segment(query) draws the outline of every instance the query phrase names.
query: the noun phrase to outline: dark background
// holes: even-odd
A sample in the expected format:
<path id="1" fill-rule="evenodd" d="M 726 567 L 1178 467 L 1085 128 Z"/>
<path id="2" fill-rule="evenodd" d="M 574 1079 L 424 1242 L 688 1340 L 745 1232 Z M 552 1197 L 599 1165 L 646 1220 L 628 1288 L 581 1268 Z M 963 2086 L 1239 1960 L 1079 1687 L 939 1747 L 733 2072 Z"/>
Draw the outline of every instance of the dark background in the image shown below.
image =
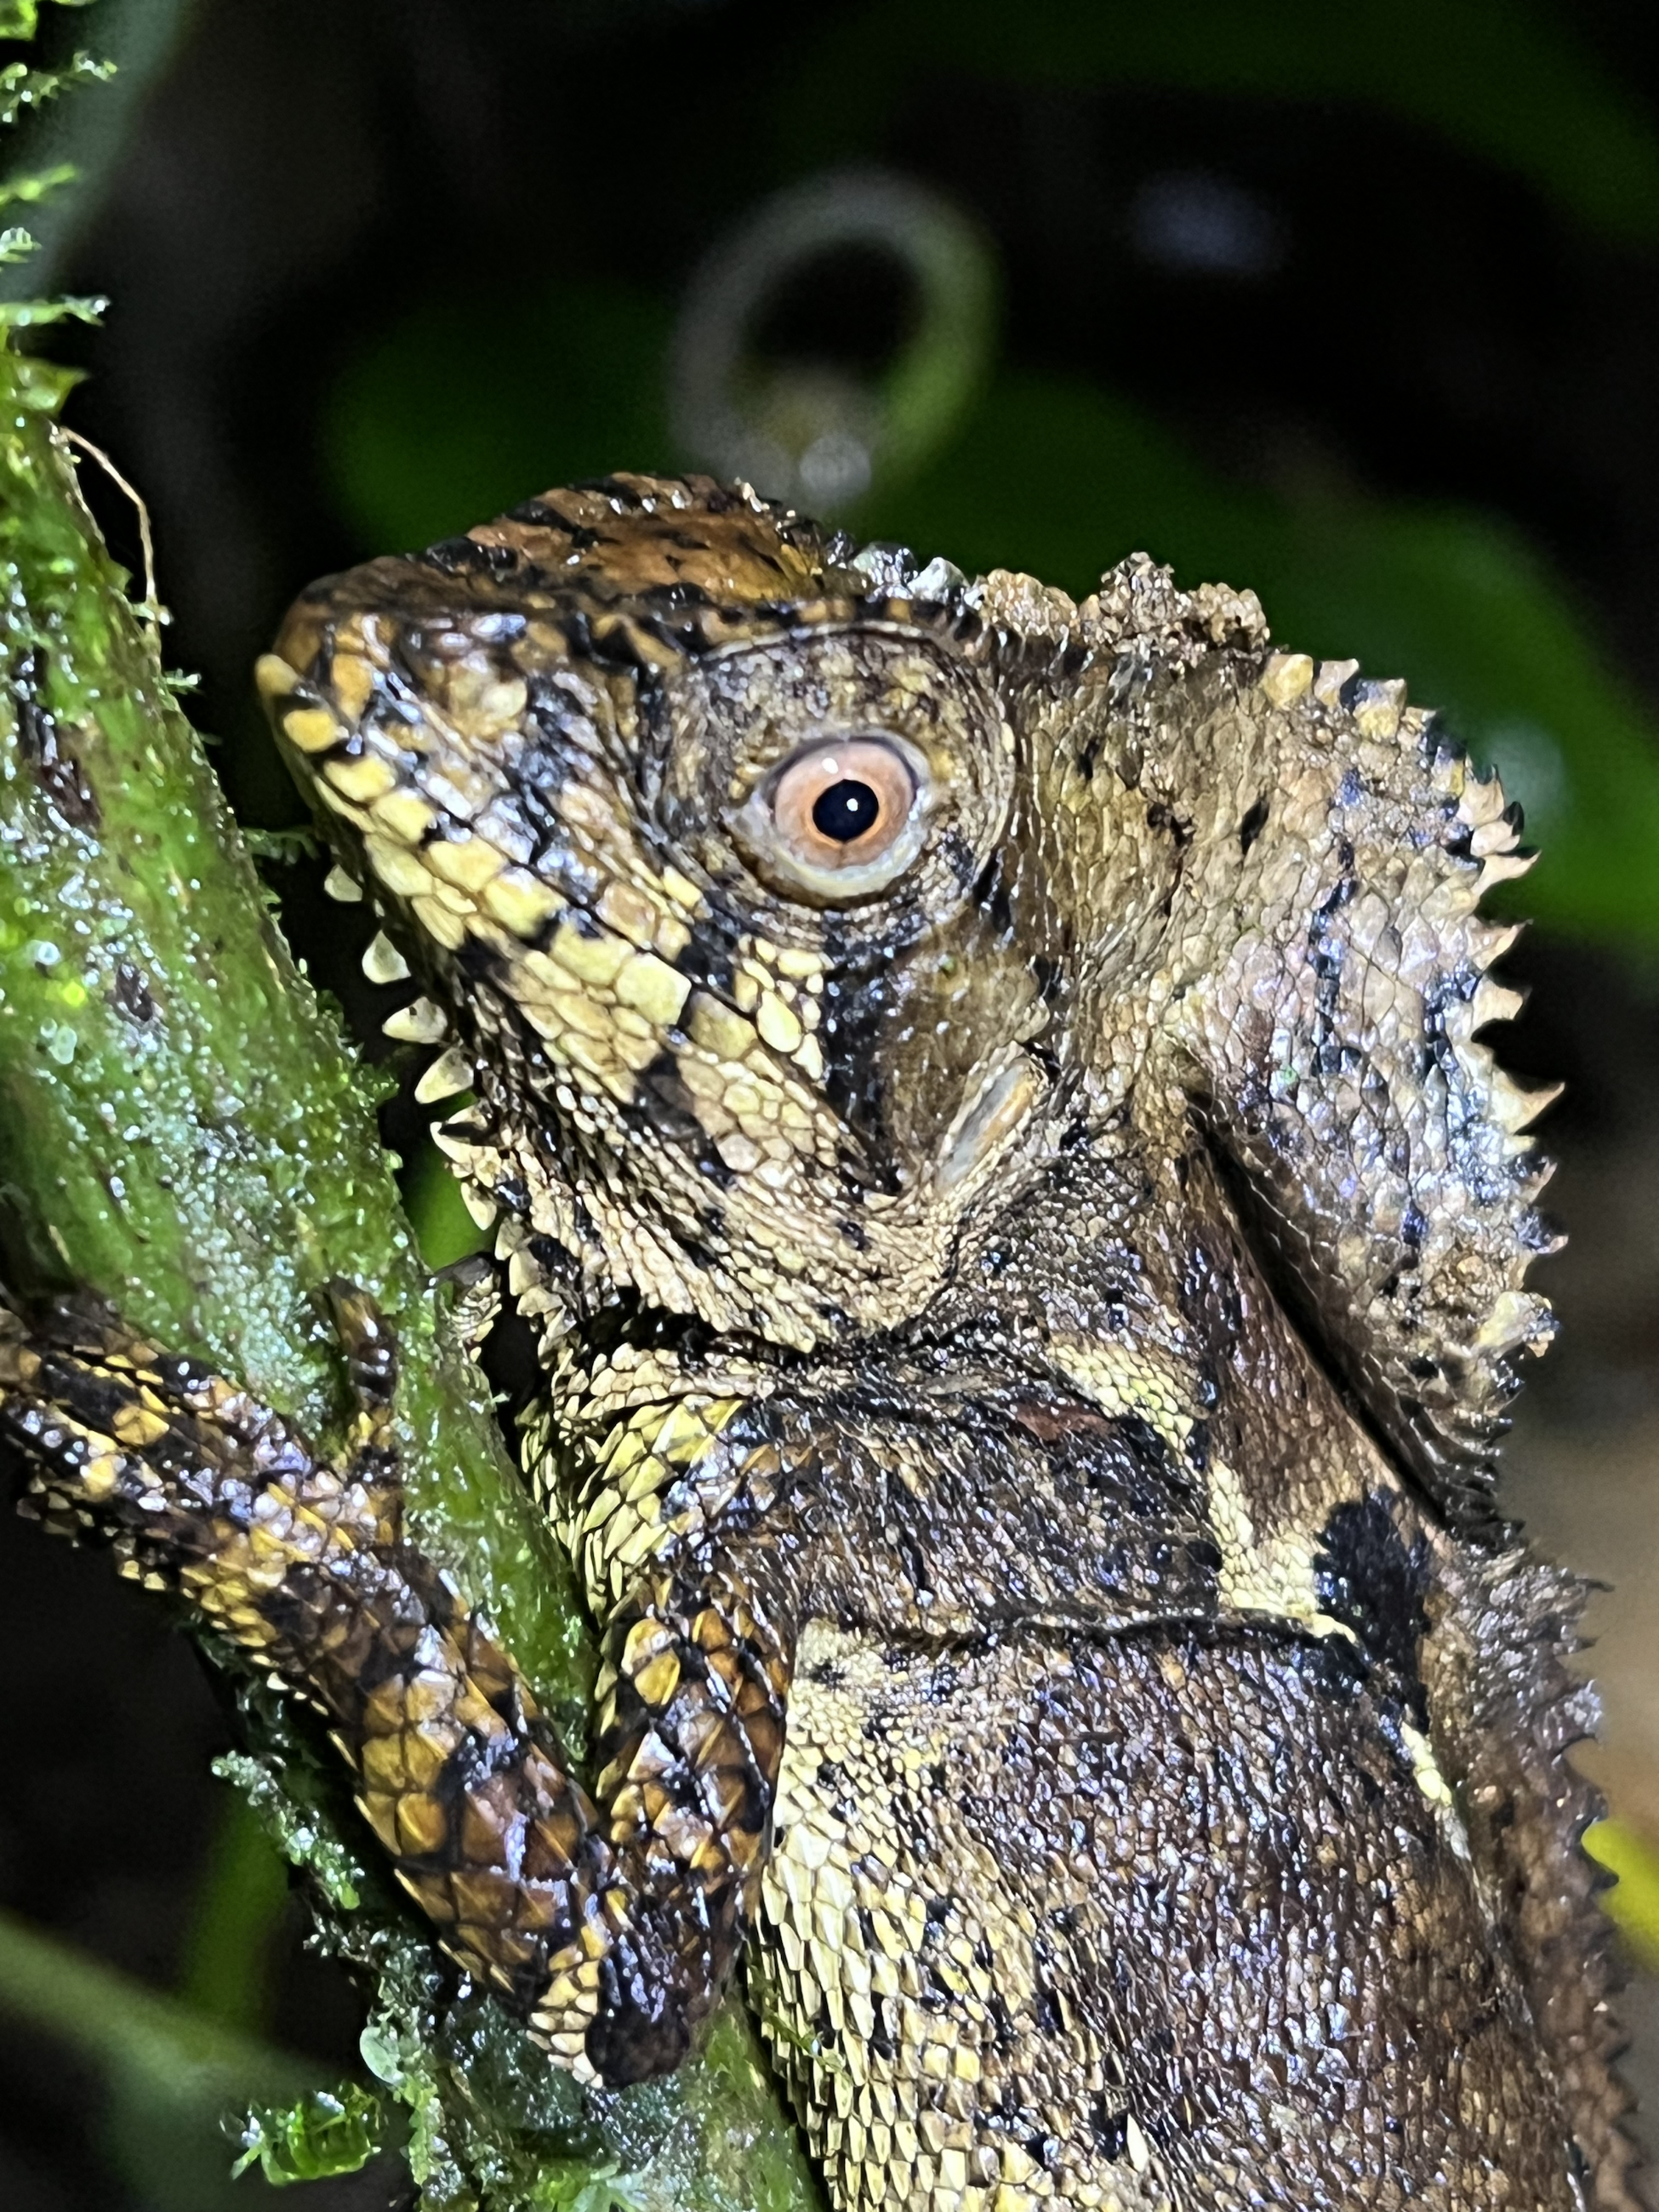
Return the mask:
<path id="1" fill-rule="evenodd" d="M 1571 1084 L 1547 1129 L 1571 1249 L 1548 1273 L 1568 1331 L 1522 1407 L 1510 1498 L 1550 1552 L 1620 1585 L 1595 1615 L 1612 1714 L 1599 1765 L 1626 1851 L 1633 2080 L 1659 2094 L 1659 2010 L 1642 1962 L 1659 1960 L 1659 79 L 1634 0 L 1559 5 L 1165 5 L 1154 21 L 1120 2 L 822 6 L 809 16 L 746 0 L 125 0 L 45 26 L 42 44 L 125 52 L 126 80 L 75 94 L 48 126 L 88 172 L 81 191 L 38 222 L 47 252 L 24 282 L 110 295 L 102 327 L 52 335 L 88 372 L 67 416 L 142 489 L 153 518 L 169 661 L 202 674 L 197 716 L 243 818 L 276 830 L 299 818 L 252 708 L 247 670 L 296 587 L 324 569 L 456 529 L 568 476 L 702 460 L 671 429 L 669 349 L 693 273 L 782 186 L 872 167 L 937 191 L 972 226 L 963 265 L 997 289 L 965 388 L 845 519 L 974 567 L 1024 565 L 1077 592 L 1133 547 L 1259 591 L 1283 643 L 1408 675 L 1518 790 L 1547 854 L 1516 906 L 1540 918 L 1510 963 L 1534 996 L 1506 1058 Z M 207 1764 L 231 1732 L 204 1672 L 149 1599 L 9 1518 L 0 1524 L 0 1616 L 13 1681 L 0 1783 L 0 1903 L 218 2017 L 343 2070 L 353 2063 L 358 2010 L 344 1980 L 305 1953 L 282 1875 Z M 19 2212 L 210 2212 L 227 2197 L 217 2147 L 173 2135 L 8 2011 L 0 1989 L 0 2202 Z M 810 416 L 815 393 L 873 392 L 915 340 L 921 308 L 901 243 L 781 270 L 753 333 L 755 374 Z M 314 864 L 271 865 L 289 933 L 320 981 L 362 1015 L 350 915 L 322 905 Z M 140 563 L 131 508 L 88 468 L 87 488 L 121 557 Z M 313 2191 L 315 2206 L 386 2203 L 398 2178 L 382 2167 Z M 392 1109 L 393 1140 L 417 1158 L 419 1124 L 407 1102 Z M 434 1257 L 451 1231 L 427 1204 Z"/>

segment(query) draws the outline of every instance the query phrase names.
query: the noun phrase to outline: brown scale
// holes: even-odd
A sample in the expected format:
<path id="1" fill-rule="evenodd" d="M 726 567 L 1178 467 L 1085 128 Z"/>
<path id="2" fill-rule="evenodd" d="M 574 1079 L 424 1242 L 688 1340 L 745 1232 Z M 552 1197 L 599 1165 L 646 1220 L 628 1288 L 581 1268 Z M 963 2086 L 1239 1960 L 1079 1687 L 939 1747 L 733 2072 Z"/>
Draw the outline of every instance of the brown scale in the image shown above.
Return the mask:
<path id="1" fill-rule="evenodd" d="M 354 884 L 395 939 L 370 965 L 421 990 L 392 1033 L 436 1051 L 422 1095 L 475 1094 L 440 1135 L 544 1344 L 552 1395 L 531 1432 L 532 1470 L 576 1548 L 605 1649 L 592 1797 L 571 1779 L 522 1682 L 399 1532 L 395 1474 L 380 1440 L 388 1355 L 360 1300 L 341 1309 L 365 1410 L 346 1466 L 320 1465 L 271 1412 L 83 1316 L 0 1338 L 0 1400 L 54 1517 L 101 1528 L 326 1710 L 367 1812 L 448 1948 L 527 2014 L 563 2063 L 614 2081 L 672 2066 L 746 1941 L 751 1991 L 837 2205 L 969 2212 L 1237 2206 L 1632 2209 L 1591 1871 L 1577 1846 L 1592 1802 L 1561 1762 L 1591 1710 L 1565 1673 L 1579 1593 L 1530 1560 L 1492 1512 L 1491 1450 L 1519 1352 L 1547 1343 L 1552 1318 L 1522 1278 L 1544 1249 L 1526 1096 L 1474 1034 L 1516 1004 L 1488 974 L 1508 936 L 1477 915 L 1481 890 L 1521 868 L 1514 815 L 1394 684 L 1272 647 L 1255 599 L 1127 561 L 1089 599 L 830 539 L 738 487 L 623 476 L 556 492 L 414 560 L 380 560 L 306 594 L 259 675 L 280 739 Z"/>

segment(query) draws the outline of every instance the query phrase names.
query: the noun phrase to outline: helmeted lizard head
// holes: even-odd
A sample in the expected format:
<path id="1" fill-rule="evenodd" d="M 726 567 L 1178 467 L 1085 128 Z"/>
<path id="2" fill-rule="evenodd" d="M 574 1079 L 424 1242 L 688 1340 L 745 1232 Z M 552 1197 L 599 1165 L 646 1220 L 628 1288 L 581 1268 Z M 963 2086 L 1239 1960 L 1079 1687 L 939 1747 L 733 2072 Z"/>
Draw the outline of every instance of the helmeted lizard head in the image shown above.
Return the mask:
<path id="1" fill-rule="evenodd" d="M 712 1325 L 805 1346 L 833 1333 L 888 1326 L 927 1297 L 981 1194 L 1040 1157 L 1076 1103 L 1066 1048 L 1066 930 L 1043 886 L 1042 838 L 1021 797 L 1020 737 L 1010 720 L 994 605 L 945 564 L 869 551 L 713 482 L 621 478 L 549 495 L 417 557 L 382 559 L 314 586 L 295 607 L 259 677 L 283 746 L 344 859 L 430 997 L 402 1030 L 453 1042 L 453 1087 L 477 1085 L 458 1139 L 473 1181 L 603 1279 Z"/>
<path id="2" fill-rule="evenodd" d="M 550 1327 L 620 1299 L 732 1334 L 808 1350 L 902 1325 L 975 1262 L 993 1269 L 1006 1212 L 1073 1146 L 1127 1141 L 1176 1173 L 1195 1140 L 1223 1155 L 1254 1236 L 1382 1428 L 1447 1496 L 1480 1492 L 1517 1347 L 1547 1340 L 1549 1313 L 1522 1278 L 1549 1236 L 1532 1208 L 1546 1170 L 1522 1131 L 1543 1099 L 1509 1082 L 1474 1032 L 1519 1004 L 1487 972 L 1513 933 L 1479 916 L 1482 890 L 1519 869 L 1516 812 L 1395 683 L 1273 650 L 1255 596 L 1207 585 L 1187 593 L 1143 556 L 1122 562 L 1085 602 L 1006 571 L 979 578 L 835 535 L 712 480 L 620 477 L 548 495 L 417 556 L 374 561 L 302 596 L 258 672 L 282 742 L 341 857 L 336 888 L 371 900 L 386 926 L 365 963 L 383 980 L 413 970 L 423 992 L 387 1029 L 442 1048 L 416 1095 L 476 1094 L 439 1133 L 481 1218 L 499 1209 L 510 1285 Z"/>
<path id="3" fill-rule="evenodd" d="M 474 1181 L 605 1280 L 714 1326 L 802 1345 L 902 1318 L 939 1279 L 962 1218 L 1010 1149 L 1033 1145 L 1054 1066 L 1042 1046 L 1056 970 L 1013 927 L 1006 844 L 1017 793 L 1016 742 L 990 672 L 987 624 L 957 572 L 871 553 L 712 482 L 623 478 L 550 495 L 416 558 L 381 560 L 318 586 L 297 604 L 259 675 L 286 752 L 430 1000 L 405 1028 L 454 1040 L 456 1082 L 478 1092 L 459 1139 Z"/>

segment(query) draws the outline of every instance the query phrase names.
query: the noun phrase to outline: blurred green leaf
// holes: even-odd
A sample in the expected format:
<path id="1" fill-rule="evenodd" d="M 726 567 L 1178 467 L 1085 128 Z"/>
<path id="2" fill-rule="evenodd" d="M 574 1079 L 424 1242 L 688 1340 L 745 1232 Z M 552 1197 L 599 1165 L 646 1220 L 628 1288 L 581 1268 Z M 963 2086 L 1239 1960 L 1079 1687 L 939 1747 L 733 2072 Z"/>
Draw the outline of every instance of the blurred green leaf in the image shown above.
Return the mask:
<path id="1" fill-rule="evenodd" d="M 703 260 L 679 312 L 670 374 L 675 437 L 715 476 L 751 479 L 794 505 L 838 516 L 858 505 L 873 478 L 892 483 L 909 475 L 951 439 L 984 385 L 993 351 L 998 286 L 994 257 L 978 229 L 950 200 L 919 181 L 877 169 L 854 167 L 823 173 L 763 198 Z M 825 261 L 849 250 L 877 257 L 902 277 L 908 299 L 908 327 L 880 365 L 855 366 L 812 349 L 771 353 L 760 341 L 770 309 L 791 287 L 822 276 Z"/>
<path id="2" fill-rule="evenodd" d="M 434 1144 L 424 1140 L 400 1181 L 404 1204 L 424 1264 L 434 1273 L 489 1247 L 493 1232 L 479 1225 L 466 1211 L 456 1177 Z M 441 1119 L 460 1112 L 465 1101 L 459 1098 L 446 1102 Z"/>
<path id="3" fill-rule="evenodd" d="M 179 2000 L 161 1994 L 9 1914 L 0 1911 L 0 2008 L 59 2039 L 101 2070 L 124 2075 L 153 2102 L 216 2117 L 226 2106 L 255 2096 L 292 2097 L 305 2091 L 311 2069 L 300 2062 L 199 2014 Z"/>
<path id="4" fill-rule="evenodd" d="M 1644 106 L 1600 62 L 1569 14 L 1515 0 L 1351 0 L 1334 9 L 1318 0 L 1171 0 L 1156 8 L 1132 0 L 1030 0 L 1013 9 L 995 0 L 913 0 L 901 10 L 872 0 L 836 15 L 799 51 L 788 84 L 768 110 L 776 143 L 795 168 L 843 159 L 878 143 L 915 75 L 943 70 L 1082 92 L 1109 84 L 1260 99 L 1284 109 L 1297 102 L 1335 102 L 1401 117 L 1521 177 L 1573 217 L 1617 239 L 1647 241 L 1659 235 L 1659 136 Z M 1356 132 L 1355 160 L 1368 158 L 1362 128 Z"/>
<path id="5" fill-rule="evenodd" d="M 1620 1929 L 1638 1965 L 1648 1973 L 1659 1973 L 1659 1852 L 1651 1838 L 1625 1820 L 1608 1818 L 1594 1822 L 1582 1838 L 1585 1852 L 1616 1879 L 1600 1900 L 1603 1911 Z"/>
<path id="6" fill-rule="evenodd" d="M 623 288 L 569 283 L 518 302 L 442 295 L 391 327 L 345 371 L 323 419 L 324 447 L 343 511 L 373 552 L 413 548 L 464 530 L 551 485 L 622 467 L 647 470 L 669 462 L 665 362 L 671 318 L 654 301 Z"/>
<path id="7" fill-rule="evenodd" d="M 9 2012 L 71 2049 L 100 2076 L 104 2101 L 94 2124 L 106 2155 L 131 2200 L 161 2212 L 231 2212 L 224 2123 L 255 2099 L 291 2101 L 307 2095 L 315 2069 L 173 1997 L 165 1996 L 13 1916 L 0 1913 L 0 2011 Z"/>
<path id="8" fill-rule="evenodd" d="M 245 1798 L 228 1792 L 221 1802 L 217 1828 L 186 1940 L 179 1996 L 195 2014 L 244 2033 L 258 2033 L 268 2025 L 270 1953 L 289 1893 L 288 1867 Z"/>

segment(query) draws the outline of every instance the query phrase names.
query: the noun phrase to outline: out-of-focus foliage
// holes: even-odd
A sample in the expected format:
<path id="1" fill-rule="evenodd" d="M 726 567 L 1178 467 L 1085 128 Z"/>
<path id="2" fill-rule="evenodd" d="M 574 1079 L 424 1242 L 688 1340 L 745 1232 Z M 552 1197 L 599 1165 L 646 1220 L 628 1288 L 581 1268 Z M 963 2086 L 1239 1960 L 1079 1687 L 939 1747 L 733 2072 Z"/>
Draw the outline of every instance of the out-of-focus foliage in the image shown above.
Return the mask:
<path id="1" fill-rule="evenodd" d="M 969 570 L 1019 567 L 1081 594 L 1123 555 L 1142 548 L 1170 562 L 1186 582 L 1212 577 L 1256 589 L 1281 641 L 1328 657 L 1357 657 L 1375 675 L 1408 674 L 1416 696 L 1443 708 L 1474 752 L 1503 768 L 1547 854 L 1518 903 L 1549 926 L 1616 942 L 1659 943 L 1659 752 L 1652 724 L 1547 568 L 1500 519 L 1450 507 L 1417 507 L 1334 492 L 1291 497 L 1228 480 L 1136 405 L 1104 388 L 1006 368 L 951 438 L 919 473 L 890 488 L 881 481 L 845 518 L 862 531 L 945 555 Z M 547 285 L 516 303 L 436 295 L 386 331 L 342 378 L 326 434 L 339 497 L 365 547 L 414 546 L 458 531 L 556 481 L 696 459 L 673 447 L 665 392 L 674 322 L 669 305 L 621 286 Z"/>
<path id="2" fill-rule="evenodd" d="M 720 476 L 764 483 L 772 495 L 808 511 L 855 504 L 876 481 L 890 488 L 908 479 L 946 443 L 982 385 L 990 346 L 995 287 L 993 264 L 972 224 L 938 192 L 884 171 L 834 170 L 771 196 L 698 269 L 680 314 L 671 369 L 673 436 Z M 766 360 L 754 343 L 781 283 L 826 254 L 850 250 L 891 257 L 904 270 L 911 296 L 906 337 L 874 375 L 811 356 Z"/>
<path id="3" fill-rule="evenodd" d="M 1633 1957 L 1648 1972 L 1659 1972 L 1659 1852 L 1647 1837 L 1622 1820 L 1609 1819 L 1596 1822 L 1585 1832 L 1584 1847 L 1590 1856 L 1616 1880 L 1604 1897 L 1603 1907 L 1626 1939 Z"/>
<path id="4" fill-rule="evenodd" d="M 82 303 L 30 297 L 41 290 L 57 290 L 57 269 L 76 225 L 95 202 L 96 186 L 118 156 L 133 106 L 173 47 L 190 14 L 191 0 L 100 0 L 89 26 L 98 39 L 100 55 L 76 54 L 56 70 L 38 70 L 21 61 L 0 67 L 0 125 L 19 123 L 22 161 L 30 175 L 0 186 L 0 212 L 9 198 L 50 202 L 31 216 L 32 243 L 41 249 L 27 274 L 21 274 L 0 252 L 0 317 L 18 324 L 80 313 Z M 30 40 L 43 28 L 42 0 L 0 0 L 0 40 Z M 58 95 L 76 85 L 93 82 L 106 87 L 100 100 L 61 109 Z M 92 6 L 93 0 L 50 0 L 58 8 L 77 10 Z M 57 186 L 78 178 L 83 189 L 72 196 L 58 193 Z"/>
<path id="5" fill-rule="evenodd" d="M 844 160 L 878 132 L 918 69 L 946 55 L 961 73 L 1080 88 L 1104 85 L 1201 91 L 1269 102 L 1283 128 L 1294 130 L 1297 102 L 1340 102 L 1405 117 L 1522 176 L 1583 222 L 1617 237 L 1649 240 L 1659 234 L 1659 148 L 1647 115 L 1586 49 L 1567 10 L 1548 11 L 1517 0 L 1348 0 L 1335 9 L 1315 0 L 1030 0 L 1013 9 L 997 0 L 915 0 L 902 9 L 870 0 L 830 16 L 819 35 L 799 52 L 787 92 L 771 110 L 777 141 L 797 163 Z"/>
<path id="6" fill-rule="evenodd" d="M 0 2009 L 20 2014 L 82 2063 L 103 2085 L 102 2106 L 88 2118 L 103 2141 L 110 2162 L 138 2201 L 167 2206 L 169 2212 L 229 2212 L 228 2175 L 232 2153 L 221 2122 L 251 2100 L 291 2100 L 306 2096 L 310 2069 L 285 2053 L 176 1997 L 162 1995 L 40 1929 L 0 1913 Z"/>

